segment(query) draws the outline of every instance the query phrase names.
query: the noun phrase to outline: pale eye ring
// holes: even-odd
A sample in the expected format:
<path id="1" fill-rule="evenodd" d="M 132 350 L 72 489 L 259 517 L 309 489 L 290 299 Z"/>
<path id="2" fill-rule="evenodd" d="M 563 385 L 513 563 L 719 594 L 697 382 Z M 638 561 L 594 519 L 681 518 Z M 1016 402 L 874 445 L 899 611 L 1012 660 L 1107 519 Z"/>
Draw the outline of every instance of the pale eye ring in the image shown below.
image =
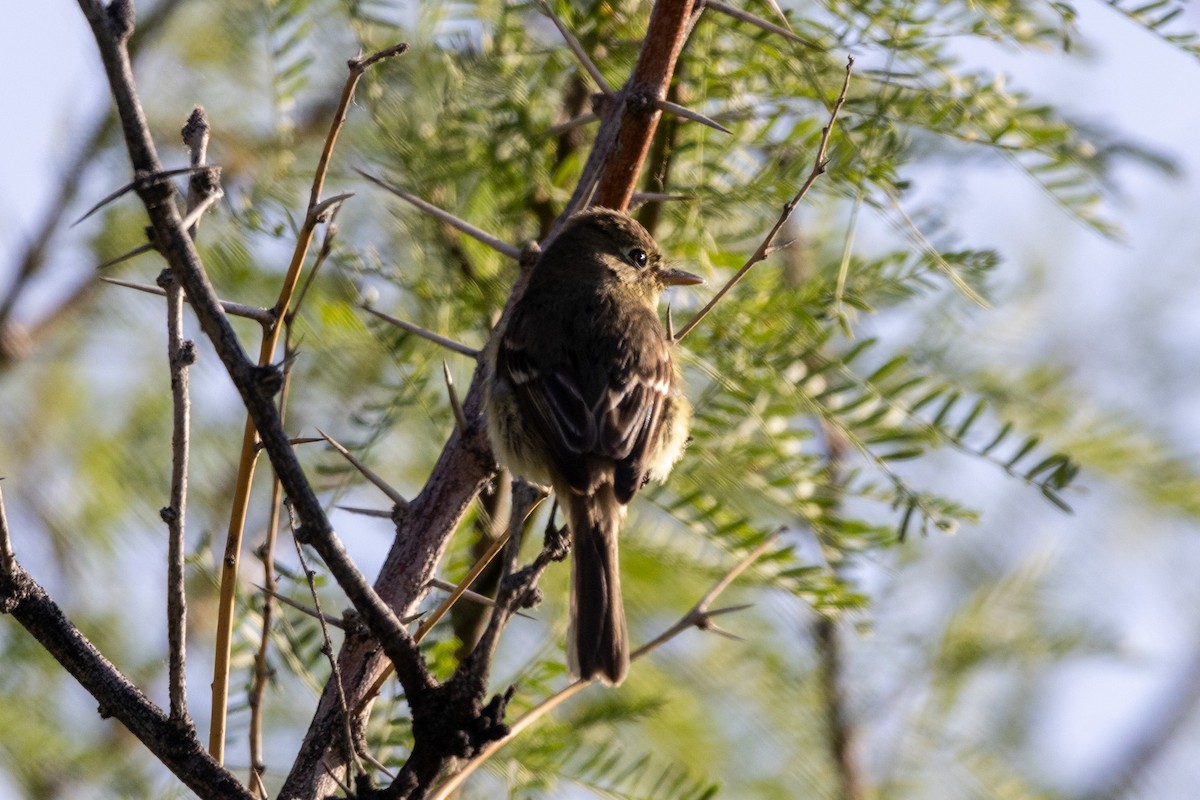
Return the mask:
<path id="1" fill-rule="evenodd" d="M 646 252 L 639 248 L 632 248 L 627 254 L 629 261 L 636 266 L 640 268 L 645 267 L 648 261 L 648 257 Z"/>

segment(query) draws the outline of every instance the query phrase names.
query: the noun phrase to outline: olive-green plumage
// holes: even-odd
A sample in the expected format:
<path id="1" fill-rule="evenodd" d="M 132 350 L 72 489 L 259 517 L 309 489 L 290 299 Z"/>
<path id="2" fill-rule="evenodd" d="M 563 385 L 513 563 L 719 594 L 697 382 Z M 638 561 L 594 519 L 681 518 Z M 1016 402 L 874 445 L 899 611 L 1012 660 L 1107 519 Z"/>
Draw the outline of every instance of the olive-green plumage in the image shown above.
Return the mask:
<path id="1" fill-rule="evenodd" d="M 627 505 L 648 478 L 663 480 L 684 449 L 691 413 L 671 359 L 671 346 L 656 311 L 664 286 L 701 282 L 694 275 L 667 268 L 651 235 L 628 215 L 600 208 L 573 215 L 549 244 L 532 270 L 526 290 L 490 348 L 486 409 L 494 453 L 516 474 L 552 486 L 567 515 L 573 539 L 572 608 L 569 660 L 574 674 L 620 684 L 628 670 L 629 654 L 619 580 L 617 538 Z"/>

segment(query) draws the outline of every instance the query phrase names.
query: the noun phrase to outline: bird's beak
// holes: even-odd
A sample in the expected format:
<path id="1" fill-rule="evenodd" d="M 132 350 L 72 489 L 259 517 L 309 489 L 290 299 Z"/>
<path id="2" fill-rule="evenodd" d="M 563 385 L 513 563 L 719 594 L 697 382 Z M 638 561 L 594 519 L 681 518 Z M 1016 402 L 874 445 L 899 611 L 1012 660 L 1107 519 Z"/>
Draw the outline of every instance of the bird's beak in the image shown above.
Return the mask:
<path id="1" fill-rule="evenodd" d="M 658 274 L 661 281 L 664 286 L 684 285 L 695 285 L 705 283 L 704 279 L 694 274 L 682 270 L 672 269 L 662 269 Z"/>

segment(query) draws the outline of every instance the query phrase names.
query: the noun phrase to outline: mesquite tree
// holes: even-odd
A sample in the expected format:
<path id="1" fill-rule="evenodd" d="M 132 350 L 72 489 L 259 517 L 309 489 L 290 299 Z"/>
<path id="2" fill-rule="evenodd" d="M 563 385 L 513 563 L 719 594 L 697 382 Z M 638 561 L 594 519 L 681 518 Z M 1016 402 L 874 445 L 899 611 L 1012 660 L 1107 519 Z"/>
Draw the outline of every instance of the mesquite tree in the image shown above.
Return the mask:
<path id="1" fill-rule="evenodd" d="M 710 796 L 722 780 L 734 795 L 864 797 L 881 780 L 854 745 L 862 720 L 844 661 L 845 617 L 868 612 L 854 567 L 908 540 L 977 520 L 952 481 L 931 484 L 907 463 L 949 450 L 1008 475 L 1029 496 L 1068 511 L 1080 466 L 1047 417 L 1010 413 L 1019 398 L 920 349 L 918 336 L 868 337 L 873 316 L 918 322 L 931 303 L 986 308 L 1000 253 L 955 244 L 951 211 L 913 200 L 913 172 L 929 159 L 978 156 L 1026 173 L 1080 224 L 1111 235 L 1103 204 L 1118 157 L 1163 166 L 1133 142 L 1093 130 L 955 58 L 956 37 L 1068 49 L 1077 11 L 1067 4 L 877 2 L 864 4 L 478 2 L 411 6 L 318 0 L 153 5 L 81 0 L 112 95 L 112 111 L 87 135 L 63 180 L 60 203 L 24 253 L 0 307 L 0 361 L 6 406 L 0 467 L 11 515 L 1 531 L 0 606 L 162 764 L 201 797 L 449 797 L 454 791 L 559 795 L 561 778 L 615 797 Z M 707 289 L 673 295 L 669 323 L 697 415 L 689 450 L 670 481 L 637 501 L 623 545 L 636 664 L 629 684 L 610 692 L 565 674 L 565 533 L 545 491 L 498 471 L 481 417 L 482 352 L 547 236 L 568 212 L 593 204 L 631 210 L 678 263 L 709 278 Z M 92 262 L 42 325 L 22 325 L 14 312 L 63 238 L 64 211 L 77 209 L 90 240 L 72 246 Z M 148 613 L 107 544 L 131 529 L 156 538 L 165 522 L 164 556 L 136 555 L 137 576 L 165 575 L 164 635 L 133 647 L 126 639 Z M 50 724 L 101 787 L 145 795 L 155 777 L 117 741 Z M 21 557 L 39 528 L 99 610 L 44 591 Z M 742 751 L 746 731 L 774 727 L 792 746 Z M 1137 23 L 1162 33 L 1174 11 L 1116 7 Z M 32 797 L 57 791 L 29 756 L 23 786 Z M 5 634 L 5 661 L 38 657 L 13 628 Z M 0 734 L 12 752 L 38 746 L 14 722 Z M 98 174 L 118 191 L 82 200 Z M 85 338 L 48 323 L 87 318 Z M 115 369 L 99 373 L 86 354 L 101 348 Z M 624 744 L 608 735 L 614 725 L 640 733 Z M 1193 51 L 1188 35 L 1169 33 L 1172 44 Z M 27 697 L 53 693 L 50 677 Z"/>

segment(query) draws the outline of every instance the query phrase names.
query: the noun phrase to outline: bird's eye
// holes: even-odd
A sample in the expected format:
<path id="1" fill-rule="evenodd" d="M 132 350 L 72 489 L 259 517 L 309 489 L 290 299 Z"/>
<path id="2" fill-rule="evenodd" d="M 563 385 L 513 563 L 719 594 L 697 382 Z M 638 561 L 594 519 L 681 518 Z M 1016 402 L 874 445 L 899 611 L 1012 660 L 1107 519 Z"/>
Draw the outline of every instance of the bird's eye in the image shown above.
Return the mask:
<path id="1" fill-rule="evenodd" d="M 640 268 L 646 266 L 648 259 L 647 253 L 643 250 L 639 248 L 632 248 L 627 254 L 629 261 L 636 266 Z"/>

